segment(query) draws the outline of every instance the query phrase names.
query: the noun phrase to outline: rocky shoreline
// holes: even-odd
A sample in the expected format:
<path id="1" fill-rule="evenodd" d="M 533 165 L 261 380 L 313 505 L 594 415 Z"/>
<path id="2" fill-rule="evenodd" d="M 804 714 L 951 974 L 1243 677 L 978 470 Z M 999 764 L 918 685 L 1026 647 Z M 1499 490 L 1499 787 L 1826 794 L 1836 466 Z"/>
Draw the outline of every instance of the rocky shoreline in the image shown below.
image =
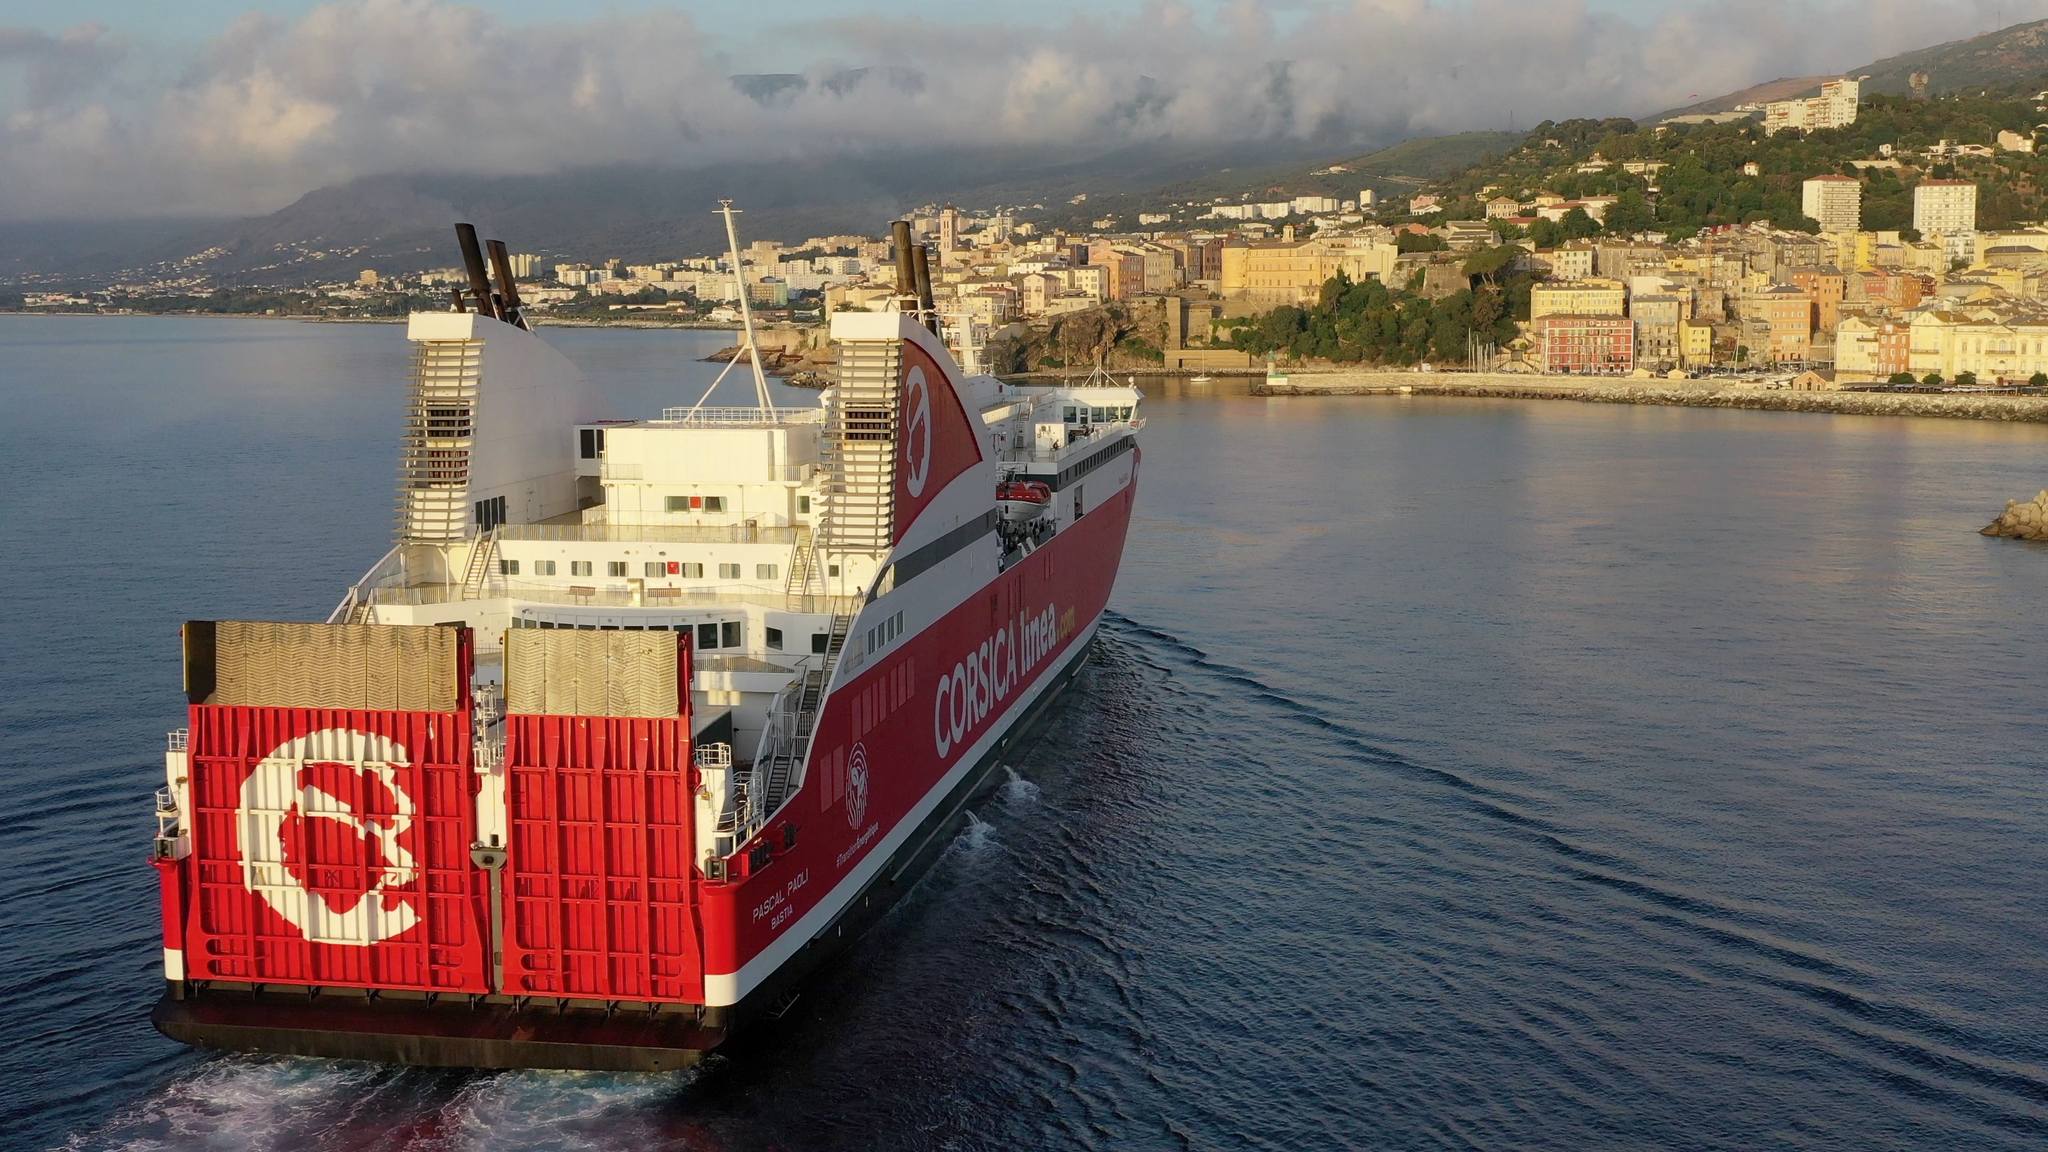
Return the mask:
<path id="1" fill-rule="evenodd" d="M 1280 382 L 1258 381 L 1250 389 L 1255 396 L 1338 396 L 1407 395 L 1564 400 L 1588 403 L 1640 404 L 1711 408 L 1988 420 L 2011 422 L 2048 423 L 2048 397 L 1927 393 L 1806 392 L 1716 386 L 1714 382 L 1594 381 L 1525 376 L 1370 372 L 1322 374 Z"/>
<path id="2" fill-rule="evenodd" d="M 2024 540 L 2048 542 L 2048 489 L 2044 489 L 2030 501 L 2008 500 L 2004 510 L 1996 519 L 1979 531 L 1981 535 Z"/>

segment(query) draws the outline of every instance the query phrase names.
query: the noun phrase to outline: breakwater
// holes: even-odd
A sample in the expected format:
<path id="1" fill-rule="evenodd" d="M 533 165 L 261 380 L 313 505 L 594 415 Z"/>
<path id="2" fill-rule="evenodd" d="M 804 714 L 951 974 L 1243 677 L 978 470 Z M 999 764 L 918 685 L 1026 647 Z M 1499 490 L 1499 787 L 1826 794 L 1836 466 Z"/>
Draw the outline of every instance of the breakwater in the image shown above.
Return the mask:
<path id="1" fill-rule="evenodd" d="M 1719 386 L 1713 381 L 1589 380 L 1566 377 L 1395 372 L 1337 372 L 1294 377 L 1284 382 L 1260 381 L 1251 385 L 1253 395 L 1288 396 L 1411 395 L 1560 400 L 1590 403 L 1641 404 L 1779 411 L 1951 418 L 2048 424 L 2048 397 L 1938 393 L 1891 393 L 1777 390 Z"/>

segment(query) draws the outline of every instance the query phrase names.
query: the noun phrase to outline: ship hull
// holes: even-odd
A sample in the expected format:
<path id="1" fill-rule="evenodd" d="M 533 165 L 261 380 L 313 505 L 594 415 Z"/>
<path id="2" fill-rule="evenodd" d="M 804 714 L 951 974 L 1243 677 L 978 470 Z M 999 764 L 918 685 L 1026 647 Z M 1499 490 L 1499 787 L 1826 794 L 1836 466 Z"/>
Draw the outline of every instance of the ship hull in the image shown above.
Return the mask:
<path id="1" fill-rule="evenodd" d="M 961 780 L 830 923 L 735 1005 L 698 1017 L 673 1013 L 569 1011 L 499 998 L 307 996 L 303 990 L 209 989 L 203 997 L 186 996 L 184 984 L 172 981 L 151 1014 L 152 1023 L 166 1036 L 197 1047 L 426 1066 L 496 1069 L 525 1068 L 652 1072 L 692 1067 L 742 1027 L 786 1009 L 810 975 L 860 938 L 935 863 L 964 821 L 969 803 L 990 786 L 1009 749 L 1030 732 L 1084 665 L 1100 618 L 1095 619 L 1023 711 L 1023 715 L 965 772 Z"/>

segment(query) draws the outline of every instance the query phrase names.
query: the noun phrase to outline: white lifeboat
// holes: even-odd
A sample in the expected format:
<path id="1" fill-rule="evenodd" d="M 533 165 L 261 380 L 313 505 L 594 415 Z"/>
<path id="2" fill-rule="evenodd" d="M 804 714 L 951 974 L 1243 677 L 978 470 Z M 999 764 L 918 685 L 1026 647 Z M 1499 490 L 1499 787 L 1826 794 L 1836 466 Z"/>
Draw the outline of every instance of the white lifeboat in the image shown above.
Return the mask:
<path id="1" fill-rule="evenodd" d="M 1007 480 L 998 484 L 996 496 L 997 507 L 1004 519 L 1013 523 L 1025 523 L 1042 517 L 1051 504 L 1052 492 L 1048 485 L 1039 481 Z"/>

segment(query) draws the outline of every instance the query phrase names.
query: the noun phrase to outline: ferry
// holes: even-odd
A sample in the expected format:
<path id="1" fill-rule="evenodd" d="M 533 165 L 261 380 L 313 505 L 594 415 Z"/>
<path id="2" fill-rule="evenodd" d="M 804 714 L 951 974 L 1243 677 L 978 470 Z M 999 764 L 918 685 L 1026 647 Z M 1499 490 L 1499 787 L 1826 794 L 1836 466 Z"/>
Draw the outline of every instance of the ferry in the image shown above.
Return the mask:
<path id="1" fill-rule="evenodd" d="M 745 359 L 753 364 L 754 404 L 714 406 L 706 394 L 647 419 L 615 419 L 580 372 L 532 329 L 503 245 L 456 226 L 469 281 L 445 310 L 410 315 L 411 368 L 396 486 L 394 541 L 323 621 L 189 620 L 181 631 L 186 723 L 170 734 L 150 856 L 159 880 L 165 991 L 151 1018 L 171 1038 L 215 1048 L 454 1067 L 661 1070 L 692 1065 L 750 1022 L 786 1012 L 806 980 L 889 905 L 945 845 L 971 799 L 1087 657 L 1121 560 L 1140 465 L 1138 391 L 1105 379 L 1078 386 L 1022 387 L 960 369 L 932 297 L 927 252 L 900 221 L 892 227 L 899 294 L 889 311 L 833 314 L 836 372 L 816 407 L 771 404 L 741 285 Z M 729 203 L 724 206 L 736 277 L 742 266 Z"/>

